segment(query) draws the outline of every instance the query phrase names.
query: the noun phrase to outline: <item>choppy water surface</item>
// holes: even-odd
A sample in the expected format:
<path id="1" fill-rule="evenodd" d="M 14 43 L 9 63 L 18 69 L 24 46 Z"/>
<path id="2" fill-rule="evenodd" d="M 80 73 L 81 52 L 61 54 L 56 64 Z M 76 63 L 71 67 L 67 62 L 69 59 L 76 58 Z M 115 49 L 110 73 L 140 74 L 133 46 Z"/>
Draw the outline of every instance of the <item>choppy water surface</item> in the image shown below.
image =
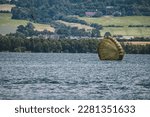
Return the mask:
<path id="1" fill-rule="evenodd" d="M 150 99 L 150 55 L 126 55 L 123 61 L 100 61 L 97 54 L 68 54 L 36 53 L 0 53 L 0 99 Z"/>

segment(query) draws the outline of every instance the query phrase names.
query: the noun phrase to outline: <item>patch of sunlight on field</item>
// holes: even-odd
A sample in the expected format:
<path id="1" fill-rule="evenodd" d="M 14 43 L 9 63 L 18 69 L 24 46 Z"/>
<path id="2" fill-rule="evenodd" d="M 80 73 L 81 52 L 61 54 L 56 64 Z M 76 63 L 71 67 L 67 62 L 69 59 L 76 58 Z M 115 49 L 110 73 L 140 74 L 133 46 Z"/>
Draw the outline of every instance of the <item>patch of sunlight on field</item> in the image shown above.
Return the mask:
<path id="1" fill-rule="evenodd" d="M 5 4 L 0 4 L 0 11 L 11 11 L 12 8 L 16 6 L 15 5 Z"/>
<path id="2" fill-rule="evenodd" d="M 11 13 L 0 13 L 0 34 L 5 34 L 3 35 L 10 33 L 15 33 L 17 28 L 19 25 L 24 25 L 24 26 L 30 21 L 25 20 L 21 20 L 11 19 L 12 15 Z M 34 27 L 35 25 L 35 30 L 40 31 L 46 30 L 45 29 L 49 31 L 53 32 L 56 30 L 52 27 L 49 26 L 51 25 L 43 24 L 33 23 Z"/>
<path id="3" fill-rule="evenodd" d="M 78 29 L 92 30 L 93 28 L 89 26 L 77 23 L 71 23 L 60 20 L 56 21 L 64 24 L 67 26 L 74 27 L 78 27 Z"/>
<path id="4" fill-rule="evenodd" d="M 35 30 L 39 31 L 43 31 L 46 30 L 52 32 L 56 31 L 55 30 L 52 26 L 51 28 L 50 25 L 44 24 L 33 23 L 34 27 L 35 25 Z"/>
<path id="5" fill-rule="evenodd" d="M 123 42 L 126 46 L 126 44 L 139 45 L 150 45 L 150 42 L 137 41 L 134 41 L 130 42 Z"/>

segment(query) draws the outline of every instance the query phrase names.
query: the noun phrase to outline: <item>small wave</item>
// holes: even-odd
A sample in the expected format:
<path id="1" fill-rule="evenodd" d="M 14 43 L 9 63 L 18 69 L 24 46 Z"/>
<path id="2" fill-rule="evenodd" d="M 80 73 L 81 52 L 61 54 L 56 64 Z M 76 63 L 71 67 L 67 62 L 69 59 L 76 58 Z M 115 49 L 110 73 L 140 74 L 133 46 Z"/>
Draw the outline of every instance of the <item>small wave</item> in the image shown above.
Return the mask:
<path id="1" fill-rule="evenodd" d="M 65 83 L 69 85 L 77 85 L 79 83 L 76 81 L 66 81 Z"/>
<path id="2" fill-rule="evenodd" d="M 92 81 L 91 83 L 95 84 L 99 84 L 103 82 L 104 81 Z"/>
<path id="3" fill-rule="evenodd" d="M 115 89 L 124 90 L 122 91 L 127 90 L 129 89 L 129 88 L 125 86 L 120 87 L 115 88 Z"/>
<path id="4" fill-rule="evenodd" d="M 150 79 L 146 79 L 148 80 L 143 80 L 140 82 L 135 85 L 138 85 L 143 86 L 145 88 L 150 88 Z"/>
<path id="5" fill-rule="evenodd" d="M 9 79 L 0 79 L 0 85 L 7 84 L 11 83 Z"/>
<path id="6" fill-rule="evenodd" d="M 60 82 L 56 81 L 51 81 L 48 83 L 55 84 L 60 84 Z"/>
<path id="7" fill-rule="evenodd" d="M 11 84 L 33 84 L 31 80 L 16 80 L 18 81 L 15 81 Z"/>
<path id="8" fill-rule="evenodd" d="M 13 83 L 14 84 L 37 84 L 41 83 L 50 84 L 60 84 L 60 82 L 54 80 L 46 79 L 48 78 L 45 78 L 41 79 L 34 79 L 30 80 L 32 79 L 22 80 L 18 80 Z"/>

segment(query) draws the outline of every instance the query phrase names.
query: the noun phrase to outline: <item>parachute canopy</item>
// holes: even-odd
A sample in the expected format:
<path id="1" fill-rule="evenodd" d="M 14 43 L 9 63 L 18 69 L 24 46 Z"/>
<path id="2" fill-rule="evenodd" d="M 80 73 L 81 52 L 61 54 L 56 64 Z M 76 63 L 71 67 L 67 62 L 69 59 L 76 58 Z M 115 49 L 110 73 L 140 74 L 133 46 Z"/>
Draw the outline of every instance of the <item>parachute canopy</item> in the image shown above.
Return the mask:
<path id="1" fill-rule="evenodd" d="M 122 60 L 124 56 L 125 53 L 120 43 L 115 39 L 109 36 L 105 36 L 104 39 L 101 40 L 98 47 L 98 53 L 100 60 Z"/>

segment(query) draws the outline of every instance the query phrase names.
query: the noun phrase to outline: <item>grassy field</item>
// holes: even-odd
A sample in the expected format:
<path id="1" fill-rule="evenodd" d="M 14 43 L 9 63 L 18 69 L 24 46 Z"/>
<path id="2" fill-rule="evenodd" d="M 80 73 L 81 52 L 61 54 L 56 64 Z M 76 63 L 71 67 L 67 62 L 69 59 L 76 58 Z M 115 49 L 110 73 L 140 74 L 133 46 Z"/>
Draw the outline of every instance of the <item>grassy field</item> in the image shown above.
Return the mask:
<path id="1" fill-rule="evenodd" d="M 101 35 L 104 35 L 106 31 L 107 32 L 111 32 L 112 35 L 117 35 L 132 36 L 140 36 L 145 37 L 150 36 L 150 28 L 143 28 L 145 27 L 137 28 L 131 28 L 125 27 L 117 28 L 107 27 L 103 27 L 105 28 L 101 31 Z"/>
<path id="2" fill-rule="evenodd" d="M 130 16 L 122 17 L 118 17 L 104 16 L 106 17 L 96 18 L 80 17 L 79 18 L 86 21 L 86 22 L 91 23 L 95 23 L 100 24 L 104 26 L 113 25 L 122 26 L 124 26 L 119 28 L 111 27 L 104 27 L 104 28 L 101 32 L 102 36 L 103 35 L 108 31 L 112 33 L 112 35 L 117 35 L 134 36 L 150 36 L 150 28 L 138 27 L 134 27 L 130 28 L 127 26 L 132 25 L 150 25 L 150 17 L 148 16 Z"/>
<path id="3" fill-rule="evenodd" d="M 4 34 L 4 35 L 9 33 L 13 33 L 16 32 L 17 26 L 21 25 L 25 25 L 30 21 L 24 20 L 17 20 L 11 19 L 11 16 L 13 16 L 9 13 L 0 13 L 0 34 Z M 42 31 L 45 29 L 49 31 L 53 32 L 56 30 L 52 27 L 50 27 L 50 25 L 43 24 L 33 23 L 34 27 L 35 25 L 35 30 Z"/>

